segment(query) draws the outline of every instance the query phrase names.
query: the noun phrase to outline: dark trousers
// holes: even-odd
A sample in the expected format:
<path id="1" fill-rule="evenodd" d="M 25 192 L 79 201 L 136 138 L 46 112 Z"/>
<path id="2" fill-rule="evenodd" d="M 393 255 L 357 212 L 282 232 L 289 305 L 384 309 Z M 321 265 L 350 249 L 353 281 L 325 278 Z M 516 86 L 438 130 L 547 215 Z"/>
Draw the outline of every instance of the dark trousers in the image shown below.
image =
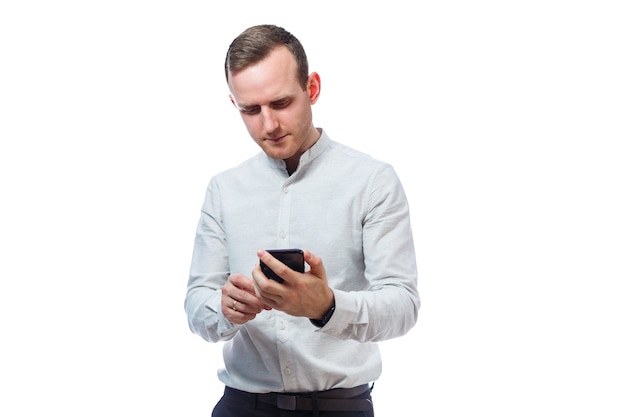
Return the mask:
<path id="1" fill-rule="evenodd" d="M 309 401 L 307 397 L 307 402 L 312 404 L 312 410 L 294 410 L 296 411 L 282 409 L 276 404 L 269 403 L 261 399 L 259 395 L 232 389 L 227 387 L 222 397 L 213 410 L 212 417 L 374 417 L 374 412 L 371 400 L 371 394 L 369 390 L 352 398 L 361 406 L 369 401 L 369 409 L 352 411 L 338 410 L 321 410 L 316 406 L 315 401 L 323 401 L 322 397 L 318 400 L 313 398 Z M 318 394 L 323 397 L 323 393 Z"/>

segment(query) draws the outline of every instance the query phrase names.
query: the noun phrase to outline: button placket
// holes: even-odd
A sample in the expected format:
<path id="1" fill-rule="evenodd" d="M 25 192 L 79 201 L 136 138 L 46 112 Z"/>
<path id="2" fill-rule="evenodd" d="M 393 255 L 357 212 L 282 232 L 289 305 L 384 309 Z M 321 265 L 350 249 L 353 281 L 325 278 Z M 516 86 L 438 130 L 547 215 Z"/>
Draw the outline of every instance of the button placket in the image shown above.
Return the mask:
<path id="1" fill-rule="evenodd" d="M 290 227 L 289 223 L 291 207 L 291 186 L 283 185 L 279 204 L 278 227 L 277 233 L 279 241 L 279 245 L 282 247 L 286 247 L 289 246 L 289 237 Z"/>

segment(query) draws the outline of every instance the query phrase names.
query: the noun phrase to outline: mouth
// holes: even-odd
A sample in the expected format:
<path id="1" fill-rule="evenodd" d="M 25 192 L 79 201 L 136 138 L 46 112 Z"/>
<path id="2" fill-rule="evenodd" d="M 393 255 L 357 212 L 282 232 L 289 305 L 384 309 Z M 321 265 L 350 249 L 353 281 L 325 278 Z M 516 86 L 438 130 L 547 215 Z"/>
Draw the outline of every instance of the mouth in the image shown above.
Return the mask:
<path id="1" fill-rule="evenodd" d="M 273 144 L 277 144 L 283 141 L 288 135 L 284 134 L 286 135 L 279 136 L 274 138 L 270 137 L 271 138 L 266 138 L 265 141 Z"/>

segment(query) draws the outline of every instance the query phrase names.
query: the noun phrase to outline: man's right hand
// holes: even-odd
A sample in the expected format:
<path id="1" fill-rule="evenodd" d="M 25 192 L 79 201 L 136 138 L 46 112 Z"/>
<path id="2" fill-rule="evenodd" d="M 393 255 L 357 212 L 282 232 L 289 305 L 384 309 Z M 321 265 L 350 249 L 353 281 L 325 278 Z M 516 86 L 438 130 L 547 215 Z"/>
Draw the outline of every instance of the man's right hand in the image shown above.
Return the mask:
<path id="1" fill-rule="evenodd" d="M 222 288 L 222 295 L 221 306 L 223 315 L 232 323 L 241 325 L 255 318 L 257 314 L 264 310 L 269 310 L 270 308 L 257 298 L 255 294 L 254 283 L 251 279 L 241 274 L 231 274 L 228 278 L 226 283 Z"/>

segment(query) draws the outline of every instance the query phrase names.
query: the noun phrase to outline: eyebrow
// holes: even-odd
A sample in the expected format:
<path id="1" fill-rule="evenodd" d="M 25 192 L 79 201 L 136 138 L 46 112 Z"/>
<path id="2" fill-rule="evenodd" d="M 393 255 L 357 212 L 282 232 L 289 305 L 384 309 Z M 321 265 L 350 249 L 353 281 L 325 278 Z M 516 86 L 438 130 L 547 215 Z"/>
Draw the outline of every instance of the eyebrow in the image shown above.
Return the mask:
<path id="1" fill-rule="evenodd" d="M 240 104 L 236 102 L 238 110 L 248 110 L 256 108 L 262 106 L 259 104 Z M 291 95 L 285 95 L 280 97 L 279 97 L 270 101 L 269 104 L 270 105 L 286 100 L 291 100 L 293 96 Z"/>

